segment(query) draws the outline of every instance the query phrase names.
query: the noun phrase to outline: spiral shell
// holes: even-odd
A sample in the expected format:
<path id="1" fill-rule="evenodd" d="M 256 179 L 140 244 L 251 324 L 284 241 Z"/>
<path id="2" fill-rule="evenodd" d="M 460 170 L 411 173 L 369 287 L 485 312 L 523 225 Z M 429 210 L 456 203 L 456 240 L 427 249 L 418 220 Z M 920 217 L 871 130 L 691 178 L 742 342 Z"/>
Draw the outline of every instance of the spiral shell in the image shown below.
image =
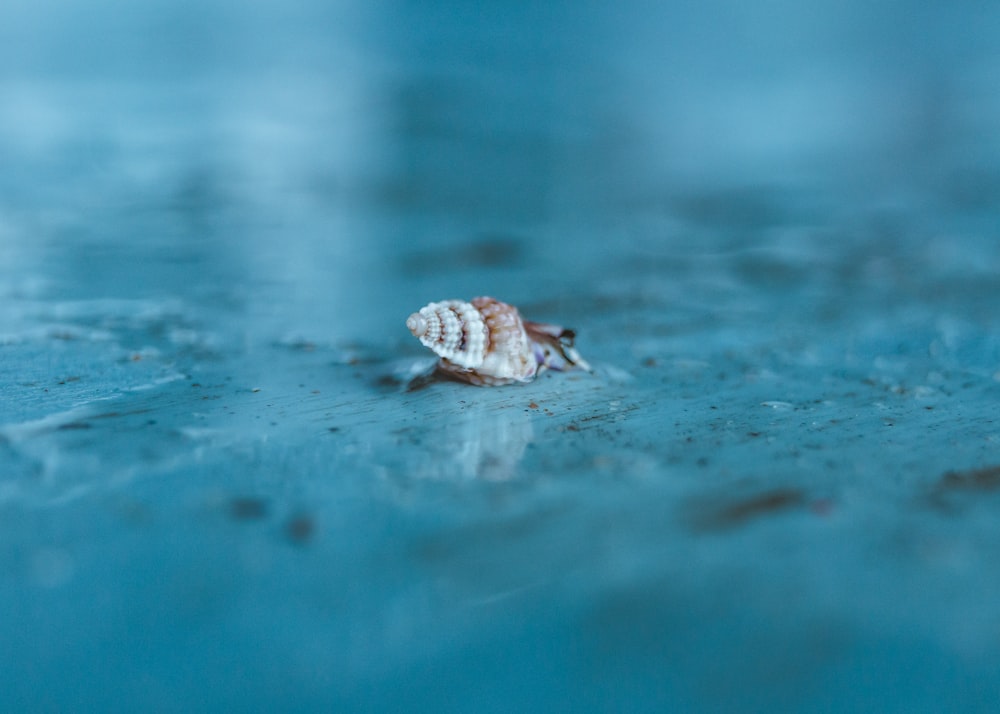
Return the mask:
<path id="1" fill-rule="evenodd" d="M 546 369 L 567 369 L 575 366 L 590 369 L 572 347 L 573 333 L 558 326 L 524 321 L 515 307 L 490 297 L 477 297 L 470 301 L 450 300 L 431 303 L 409 316 L 406 323 L 412 334 L 440 357 L 438 369 L 449 376 L 478 385 L 495 385 L 529 381 Z"/>

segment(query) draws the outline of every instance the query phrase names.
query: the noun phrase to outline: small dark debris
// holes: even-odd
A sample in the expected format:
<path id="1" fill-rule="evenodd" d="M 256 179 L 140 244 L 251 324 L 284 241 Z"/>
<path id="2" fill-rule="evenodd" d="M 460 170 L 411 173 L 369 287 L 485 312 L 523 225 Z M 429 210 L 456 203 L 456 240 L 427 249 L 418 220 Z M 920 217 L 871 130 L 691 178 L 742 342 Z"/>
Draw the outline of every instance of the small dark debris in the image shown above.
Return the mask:
<path id="1" fill-rule="evenodd" d="M 332 433 L 335 433 L 340 431 L 340 427 L 334 426 L 328 427 L 328 431 Z"/>
<path id="2" fill-rule="evenodd" d="M 539 405 L 535 402 L 533 401 L 529 403 L 528 408 L 531 409 L 539 409 Z"/>
<path id="3" fill-rule="evenodd" d="M 741 526 L 750 521 L 764 516 L 783 512 L 803 504 L 805 500 L 803 492 L 795 489 L 777 489 L 734 502 L 710 507 L 703 507 L 694 519 L 694 526 L 700 530 L 719 530 Z"/>
<path id="4" fill-rule="evenodd" d="M 760 436 L 762 432 L 753 431 L 749 432 L 748 431 L 748 436 L 753 437 L 755 438 Z"/>
<path id="5" fill-rule="evenodd" d="M 564 428 L 568 431 L 580 432 L 580 427 L 577 425 L 573 423 L 569 424 Z"/>
<path id="6" fill-rule="evenodd" d="M 92 428 L 92 425 L 86 422 L 76 421 L 78 422 L 68 422 L 57 427 L 57 430 L 61 431 L 84 430 Z"/>
<path id="7" fill-rule="evenodd" d="M 254 496 L 241 496 L 232 498 L 229 504 L 229 513 L 233 519 L 243 521 L 260 520 L 266 517 L 269 509 L 269 505 L 266 499 Z"/>
<path id="8" fill-rule="evenodd" d="M 110 411 L 95 415 L 91 418 L 94 420 L 103 419 L 111 419 L 135 415 L 150 413 L 152 409 L 136 409 L 125 412 L 117 411 Z"/>
<path id="9" fill-rule="evenodd" d="M 942 477 L 938 489 L 947 492 L 988 491 L 1000 490 L 1000 465 L 964 471 L 948 471 Z"/>
<path id="10" fill-rule="evenodd" d="M 294 543 L 303 544 L 311 540 L 315 533 L 316 527 L 314 519 L 309 514 L 298 514 L 291 517 L 285 525 L 285 532 L 287 537 Z"/>
<path id="11" fill-rule="evenodd" d="M 651 357 L 647 357 L 647 358 L 643 360 L 642 365 L 646 367 L 650 367 L 650 368 L 658 366 L 658 362 L 655 358 Z"/>

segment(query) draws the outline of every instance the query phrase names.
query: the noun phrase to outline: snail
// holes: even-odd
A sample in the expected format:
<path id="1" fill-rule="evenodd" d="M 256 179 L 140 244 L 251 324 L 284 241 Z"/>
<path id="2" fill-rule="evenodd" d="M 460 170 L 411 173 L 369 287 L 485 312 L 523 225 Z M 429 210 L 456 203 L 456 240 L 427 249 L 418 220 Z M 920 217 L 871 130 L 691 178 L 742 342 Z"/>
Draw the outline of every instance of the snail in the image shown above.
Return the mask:
<path id="1" fill-rule="evenodd" d="M 409 316 L 406 324 L 411 333 L 440 357 L 437 368 L 444 375 L 476 385 L 491 386 L 530 381 L 546 369 L 562 371 L 576 367 L 590 371 L 589 366 L 573 348 L 574 332 L 560 326 L 523 320 L 517 308 L 491 297 L 477 297 L 468 302 L 457 300 L 432 302 Z"/>

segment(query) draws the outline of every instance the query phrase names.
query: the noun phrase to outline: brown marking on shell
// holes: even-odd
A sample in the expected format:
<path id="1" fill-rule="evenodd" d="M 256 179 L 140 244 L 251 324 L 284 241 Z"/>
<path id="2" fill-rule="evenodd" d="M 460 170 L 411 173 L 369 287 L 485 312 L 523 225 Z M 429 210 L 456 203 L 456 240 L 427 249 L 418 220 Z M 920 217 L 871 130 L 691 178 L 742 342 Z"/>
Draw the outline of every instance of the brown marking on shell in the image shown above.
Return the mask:
<path id="1" fill-rule="evenodd" d="M 528 382 L 536 375 L 538 365 L 535 359 L 525 327 L 517 308 L 490 297 L 477 297 L 470 302 L 481 315 L 487 327 L 487 348 L 479 371 L 499 379 Z"/>

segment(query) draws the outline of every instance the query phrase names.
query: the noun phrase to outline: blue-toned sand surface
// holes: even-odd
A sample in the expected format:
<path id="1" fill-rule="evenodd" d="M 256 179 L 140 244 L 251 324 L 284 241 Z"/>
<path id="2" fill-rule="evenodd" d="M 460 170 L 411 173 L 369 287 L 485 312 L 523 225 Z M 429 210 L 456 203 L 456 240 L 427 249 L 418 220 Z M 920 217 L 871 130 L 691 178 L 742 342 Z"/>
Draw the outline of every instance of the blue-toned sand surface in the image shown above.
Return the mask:
<path id="1" fill-rule="evenodd" d="M 997 712 L 1000 699 L 1000 6 L 960 1 L 934 11 L 903 3 L 772 3 L 753 11 L 737 2 L 615 6 L 439 3 L 433 11 L 410 3 L 52 3 L 0 8 L 0 712 L 393 711 L 436 712 Z M 406 316 L 429 301 L 488 294 L 516 304 L 529 319 L 570 325 L 593 372 L 546 373 L 529 385 L 493 389 L 415 380 L 434 360 L 405 329 Z"/>

